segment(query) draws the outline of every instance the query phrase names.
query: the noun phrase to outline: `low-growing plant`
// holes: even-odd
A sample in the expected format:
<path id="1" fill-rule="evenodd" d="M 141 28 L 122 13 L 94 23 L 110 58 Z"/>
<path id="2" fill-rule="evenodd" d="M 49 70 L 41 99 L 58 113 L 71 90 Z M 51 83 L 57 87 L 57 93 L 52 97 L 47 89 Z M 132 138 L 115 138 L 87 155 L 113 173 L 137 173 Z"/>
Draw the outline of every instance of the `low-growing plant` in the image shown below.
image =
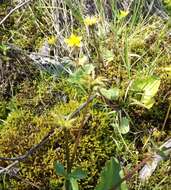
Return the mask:
<path id="1" fill-rule="evenodd" d="M 17 83 L 17 90 L 10 99 L 0 102 L 0 129 L 2 133 L 0 140 L 2 156 L 13 156 L 22 154 L 34 144 L 41 142 L 41 138 L 52 128 L 54 133 L 48 144 L 30 159 L 30 167 L 26 166 L 28 162 L 20 164 L 20 173 L 25 177 L 46 189 L 51 189 L 63 188 L 67 190 L 90 189 L 101 190 L 124 189 L 142 189 L 136 173 L 140 168 L 133 169 L 133 175 L 126 175 L 122 168 L 127 167 L 128 170 L 142 158 L 144 153 L 150 146 L 149 142 L 158 141 L 169 135 L 165 133 L 171 107 L 169 96 L 170 82 L 170 51 L 169 24 L 156 17 L 148 18 L 150 12 L 145 15 L 141 15 L 145 1 L 138 0 L 131 9 L 118 8 L 119 1 L 109 1 L 111 6 L 106 7 L 106 2 L 97 0 L 91 1 L 95 7 L 91 14 L 86 12 L 79 0 L 47 1 L 42 0 L 30 5 L 26 6 L 20 16 L 20 9 L 14 14 L 19 22 L 14 23 L 8 33 L 12 42 L 26 49 L 36 50 L 40 51 L 40 44 L 47 42 L 49 49 L 45 60 L 51 59 L 54 61 L 44 65 L 40 61 L 41 77 L 27 81 Z M 8 181 L 19 189 L 28 189 L 30 184 L 23 185 L 6 178 L 3 183 L 8 187 Z M 0 45 L 0 51 L 5 57 L 8 52 L 8 46 Z M 29 32 L 30 38 L 24 41 L 20 36 L 27 36 Z M 144 184 L 144 188 L 149 187 L 149 184 Z M 160 180 L 154 178 L 154 183 Z M 25 17 L 29 15 L 30 21 Z M 150 160 L 145 159 L 144 163 Z M 5 168 L 6 163 L 2 162 Z M 135 182 L 131 181 L 132 176 Z M 61 18 L 61 14 L 66 19 Z"/>

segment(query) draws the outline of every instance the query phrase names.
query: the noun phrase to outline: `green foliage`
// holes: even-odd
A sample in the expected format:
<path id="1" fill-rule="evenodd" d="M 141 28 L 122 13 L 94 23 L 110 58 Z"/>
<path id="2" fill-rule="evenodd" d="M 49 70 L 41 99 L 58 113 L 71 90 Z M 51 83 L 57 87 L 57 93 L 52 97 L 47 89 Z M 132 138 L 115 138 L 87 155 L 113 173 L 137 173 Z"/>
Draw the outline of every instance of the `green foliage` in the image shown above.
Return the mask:
<path id="1" fill-rule="evenodd" d="M 76 169 L 72 171 L 69 175 L 69 179 L 71 184 L 72 190 L 79 190 L 77 179 L 78 180 L 86 178 L 87 175 L 86 172 L 79 168 L 76 168 Z"/>
<path id="2" fill-rule="evenodd" d="M 75 19 L 81 23 L 83 22 L 83 16 L 81 12 L 81 10 L 79 6 L 79 3 L 75 1 L 71 0 L 64 0 L 64 1 L 68 7 L 69 7 L 72 12 L 73 15 Z"/>
<path id="3" fill-rule="evenodd" d="M 76 179 L 74 178 L 70 178 L 70 182 L 71 184 L 72 190 L 79 190 L 78 184 Z"/>
<path id="4" fill-rule="evenodd" d="M 107 99 L 112 100 L 117 100 L 119 97 L 120 90 L 117 88 L 112 88 L 108 89 L 108 90 L 104 88 L 100 88 L 100 90 L 101 94 L 107 98 Z"/>
<path id="5" fill-rule="evenodd" d="M 64 167 L 61 163 L 57 162 L 55 164 L 55 170 L 57 175 L 61 176 L 65 176 L 66 178 L 67 174 L 65 170 Z"/>
<path id="6" fill-rule="evenodd" d="M 136 79 L 133 83 L 131 90 L 138 92 L 140 94 L 141 92 L 141 98 L 139 102 L 137 101 L 134 102 L 136 103 L 143 106 L 148 109 L 149 109 L 153 106 L 154 102 L 155 104 L 154 97 L 158 91 L 161 81 L 159 78 L 151 76 L 148 77 L 142 78 L 140 78 Z"/>
<path id="7" fill-rule="evenodd" d="M 108 21 L 102 1 L 93 1 L 98 10 L 99 21 L 92 27 L 84 27 L 83 22 L 83 14 L 81 5 L 77 4 L 77 1 L 65 0 L 64 7 L 59 8 L 59 15 L 65 15 L 65 21 L 59 19 L 59 29 L 52 12 L 58 10 L 58 6 L 49 4 L 44 1 L 37 1 L 14 12 L 1 29 L 3 34 L 0 39 L 4 44 L 9 42 L 29 51 L 39 50 L 40 42 L 45 40 L 50 35 L 55 36 L 57 41 L 53 48 L 51 53 L 80 64 L 75 66 L 75 71 L 69 76 L 60 79 L 55 77 L 53 71 L 48 74 L 41 73 L 41 77 L 36 74 L 34 68 L 28 73 L 28 66 L 30 62 L 21 56 L 4 60 L 4 56 L 9 53 L 5 45 L 0 47 L 4 68 L 10 65 L 10 69 L 1 73 L 4 77 L 0 85 L 2 89 L 0 93 L 0 119 L 2 119 L 0 129 L 0 156 L 13 157 L 24 154 L 32 147 L 41 141 L 51 128 L 55 128 L 55 133 L 48 142 L 25 162 L 21 162 L 19 167 L 22 178 L 40 185 L 40 189 L 62 189 L 64 177 L 71 190 L 95 189 L 102 166 L 106 165 L 102 172 L 97 189 L 107 190 L 121 182 L 123 173 L 118 161 L 113 158 L 114 154 L 123 163 L 127 170 L 131 170 L 143 156 L 145 151 L 151 147 L 149 141 L 144 141 L 147 137 L 156 140 L 150 132 L 155 128 L 162 134 L 162 140 L 170 136 L 170 131 L 166 128 L 163 132 L 161 128 L 165 117 L 168 100 L 167 96 L 170 92 L 170 45 L 169 28 L 159 17 L 141 22 L 141 1 L 139 0 L 134 8 L 133 16 L 127 17 L 125 13 L 117 10 L 114 3 L 112 3 L 112 13 L 114 20 Z M 71 122 L 65 119 L 85 101 L 89 92 L 98 94 L 89 107 L 87 120 L 81 131 L 82 135 L 73 168 L 69 174 L 61 163 L 65 163 L 64 138 L 64 133 L 60 126 L 67 126 L 69 133 L 69 150 L 73 150 L 76 137 L 77 137 L 81 119 L 83 115 L 81 111 Z M 161 189 L 167 189 L 170 182 L 167 171 L 170 161 L 160 167 L 148 183 L 140 185 L 136 174 L 127 183 L 129 189 L 150 189 L 154 187 Z M 66 48 L 63 38 L 67 37 L 71 32 L 75 32 L 82 36 L 81 48 Z M 20 190 L 33 189 L 29 184 L 24 184 L 20 181 L 6 178 L 6 185 L 9 189 Z M 89 64 L 78 61 L 83 54 L 89 58 Z M 0 166 L 6 167 L 8 162 L 0 161 Z M 118 189 L 126 189 L 125 184 L 122 183 Z M 11 93 L 4 101 L 1 95 L 6 96 Z M 57 73 L 62 73 L 56 66 Z M 85 172 L 80 167 L 87 171 L 87 179 Z M 170 121 L 170 116 L 168 116 L 168 124 Z M 163 182 L 163 175 L 166 176 Z M 100 97 L 98 89 L 102 95 Z M 120 13 L 120 19 L 117 18 Z"/>
<path id="8" fill-rule="evenodd" d="M 71 83 L 78 85 L 81 89 L 85 89 L 90 88 L 91 83 L 93 79 L 91 78 L 91 74 L 94 70 L 95 68 L 92 64 L 89 64 L 85 65 L 77 70 L 72 74 L 71 75 L 68 80 Z"/>
<path id="9" fill-rule="evenodd" d="M 87 173 L 80 168 L 77 168 L 75 169 L 71 172 L 72 173 L 68 175 L 72 178 L 78 179 L 82 179 L 86 178 L 87 174 Z"/>
<path id="10" fill-rule="evenodd" d="M 7 54 L 8 49 L 10 48 L 5 45 L 1 44 L 0 47 L 0 52 L 2 52 L 5 57 Z"/>
<path id="11" fill-rule="evenodd" d="M 115 158 L 111 158 L 111 160 L 106 163 L 105 167 L 102 171 L 100 177 L 100 181 L 95 190 L 108 190 L 119 187 L 118 189 L 121 190 L 127 190 L 127 188 L 126 184 L 121 181 L 123 177 L 123 172 L 117 159 Z"/>
<path id="12" fill-rule="evenodd" d="M 130 128 L 130 126 L 129 121 L 127 117 L 122 117 L 120 121 L 120 124 L 119 129 L 122 134 L 127 134 L 129 132 Z"/>
<path id="13" fill-rule="evenodd" d="M 163 0 L 166 8 L 168 11 L 169 15 L 171 15 L 171 1 L 169 0 Z"/>
<path id="14" fill-rule="evenodd" d="M 72 171 L 70 172 L 72 173 L 67 173 L 67 171 L 65 171 L 64 167 L 61 163 L 57 162 L 56 162 L 55 166 L 55 170 L 57 175 L 62 176 L 64 177 L 66 182 L 65 183 L 69 182 L 70 185 L 66 188 L 70 188 L 68 190 L 72 188 L 72 190 L 79 190 L 78 184 L 77 180 L 83 179 L 87 176 L 86 172 L 81 169 L 82 168 L 77 168 Z"/>

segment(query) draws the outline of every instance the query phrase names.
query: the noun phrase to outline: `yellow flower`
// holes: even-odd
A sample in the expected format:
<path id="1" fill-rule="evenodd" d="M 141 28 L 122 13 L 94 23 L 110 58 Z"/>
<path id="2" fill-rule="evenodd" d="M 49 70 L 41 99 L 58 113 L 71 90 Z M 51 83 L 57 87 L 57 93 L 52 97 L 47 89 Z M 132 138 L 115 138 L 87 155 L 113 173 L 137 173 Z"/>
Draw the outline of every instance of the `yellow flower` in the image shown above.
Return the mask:
<path id="1" fill-rule="evenodd" d="M 48 36 L 48 44 L 51 45 L 55 45 L 55 44 L 57 40 L 58 39 L 54 36 L 50 36 L 49 38 Z"/>
<path id="2" fill-rule="evenodd" d="M 96 16 L 89 16 L 84 19 L 84 24 L 87 26 L 91 26 L 96 24 L 99 20 Z"/>
<path id="3" fill-rule="evenodd" d="M 121 19 L 125 17 L 129 14 L 129 11 L 120 10 L 119 17 Z"/>
<path id="4" fill-rule="evenodd" d="M 68 38 L 64 40 L 66 44 L 70 47 L 75 47 L 73 46 L 77 47 L 80 47 L 81 45 L 81 41 L 82 37 L 80 36 L 76 36 L 78 35 L 70 34 L 72 35 Z"/>
<path id="5" fill-rule="evenodd" d="M 152 134 L 154 136 L 152 137 L 159 138 L 161 136 L 161 132 L 157 130 L 154 130 Z"/>

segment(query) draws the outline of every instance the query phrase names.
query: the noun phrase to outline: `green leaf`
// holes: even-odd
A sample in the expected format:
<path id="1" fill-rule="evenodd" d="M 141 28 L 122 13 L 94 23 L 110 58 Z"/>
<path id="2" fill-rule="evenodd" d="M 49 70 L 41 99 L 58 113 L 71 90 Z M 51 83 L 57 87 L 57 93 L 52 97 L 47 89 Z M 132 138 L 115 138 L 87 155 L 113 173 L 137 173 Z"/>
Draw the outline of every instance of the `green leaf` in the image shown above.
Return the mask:
<path id="1" fill-rule="evenodd" d="M 106 98 L 110 100 L 117 100 L 119 97 L 119 92 L 120 92 L 118 88 L 111 88 L 107 90 L 108 89 L 102 88 L 101 87 L 100 92 L 105 98 Z"/>
<path id="2" fill-rule="evenodd" d="M 112 61 L 113 61 L 114 57 L 114 53 L 112 51 L 105 48 L 101 50 L 104 52 L 103 55 L 104 59 L 106 62 L 107 63 L 108 63 Z"/>
<path id="3" fill-rule="evenodd" d="M 155 101 L 154 99 L 147 96 L 144 96 L 142 100 L 141 101 L 141 102 L 144 106 L 145 108 L 149 109 L 154 105 Z"/>
<path id="4" fill-rule="evenodd" d="M 119 190 L 127 190 L 127 187 L 125 183 L 122 183 L 122 184 L 118 186 L 118 183 L 119 185 L 123 177 L 123 172 L 117 159 L 112 157 L 110 161 L 107 161 L 105 166 L 101 173 L 100 178 L 99 184 L 96 186 L 95 190 L 109 190 L 115 187 L 117 185 Z"/>
<path id="5" fill-rule="evenodd" d="M 153 105 L 155 102 L 153 98 L 156 94 L 159 88 L 161 80 L 160 82 L 160 79 L 150 78 L 152 79 L 148 81 L 148 83 L 144 88 L 144 92 L 142 96 L 141 101 L 147 108 L 148 109 L 150 109 Z"/>
<path id="6" fill-rule="evenodd" d="M 77 169 L 73 170 L 69 176 L 72 178 L 77 179 L 84 179 L 87 175 L 87 173 L 80 168 L 75 168 Z"/>
<path id="7" fill-rule="evenodd" d="M 135 80 L 131 88 L 133 91 L 137 91 L 141 92 L 141 98 L 142 99 L 138 100 L 142 105 L 148 109 L 149 109 L 153 106 L 154 102 L 155 104 L 154 97 L 156 94 L 159 88 L 161 81 L 159 78 L 152 76 L 144 78 L 139 78 Z"/>
<path id="8" fill-rule="evenodd" d="M 55 170 L 57 175 L 62 176 L 67 176 L 67 174 L 64 168 L 63 164 L 59 163 L 61 162 L 56 162 L 55 165 Z"/>
<path id="9" fill-rule="evenodd" d="M 119 129 L 122 134 L 127 134 L 128 133 L 130 129 L 129 125 L 129 121 L 127 117 L 122 117 L 120 121 L 120 125 Z"/>
<path id="10" fill-rule="evenodd" d="M 70 178 L 70 182 L 72 187 L 72 190 L 79 190 L 78 183 L 76 179 L 74 178 Z"/>
<path id="11" fill-rule="evenodd" d="M 131 105 L 138 105 L 145 108 L 149 109 L 148 105 L 145 105 L 141 102 L 135 99 L 131 98 L 132 102 Z"/>
<path id="12" fill-rule="evenodd" d="M 77 70 L 72 74 L 70 76 L 68 80 L 71 84 L 72 83 L 85 86 L 88 84 L 89 80 L 91 77 L 90 75 L 94 70 L 95 69 L 94 65 L 90 64 L 87 64 Z"/>
<path id="13" fill-rule="evenodd" d="M 156 94 L 159 88 L 161 80 L 160 82 L 160 79 L 155 77 L 156 78 L 152 77 L 154 78 L 149 78 L 148 82 L 145 86 L 144 88 L 145 94 L 144 95 L 152 97 Z"/>
<path id="14" fill-rule="evenodd" d="M 8 50 L 11 49 L 9 47 L 3 44 L 1 44 L 0 47 L 0 51 L 2 51 L 3 55 L 6 55 Z"/>

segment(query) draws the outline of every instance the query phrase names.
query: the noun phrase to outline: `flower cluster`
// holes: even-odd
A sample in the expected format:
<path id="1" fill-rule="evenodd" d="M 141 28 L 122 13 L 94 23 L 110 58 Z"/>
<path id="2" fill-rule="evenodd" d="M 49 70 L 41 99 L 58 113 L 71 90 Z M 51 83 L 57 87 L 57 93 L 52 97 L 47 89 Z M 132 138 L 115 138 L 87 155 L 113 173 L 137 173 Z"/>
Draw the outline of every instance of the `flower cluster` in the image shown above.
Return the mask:
<path id="1" fill-rule="evenodd" d="M 81 47 L 81 43 L 82 37 L 74 34 L 73 33 L 69 36 L 71 37 L 69 37 L 64 40 L 66 44 L 70 47 Z M 87 26 L 92 26 L 96 24 L 97 22 L 98 24 L 99 18 L 95 16 L 87 16 L 84 20 L 84 24 Z"/>

